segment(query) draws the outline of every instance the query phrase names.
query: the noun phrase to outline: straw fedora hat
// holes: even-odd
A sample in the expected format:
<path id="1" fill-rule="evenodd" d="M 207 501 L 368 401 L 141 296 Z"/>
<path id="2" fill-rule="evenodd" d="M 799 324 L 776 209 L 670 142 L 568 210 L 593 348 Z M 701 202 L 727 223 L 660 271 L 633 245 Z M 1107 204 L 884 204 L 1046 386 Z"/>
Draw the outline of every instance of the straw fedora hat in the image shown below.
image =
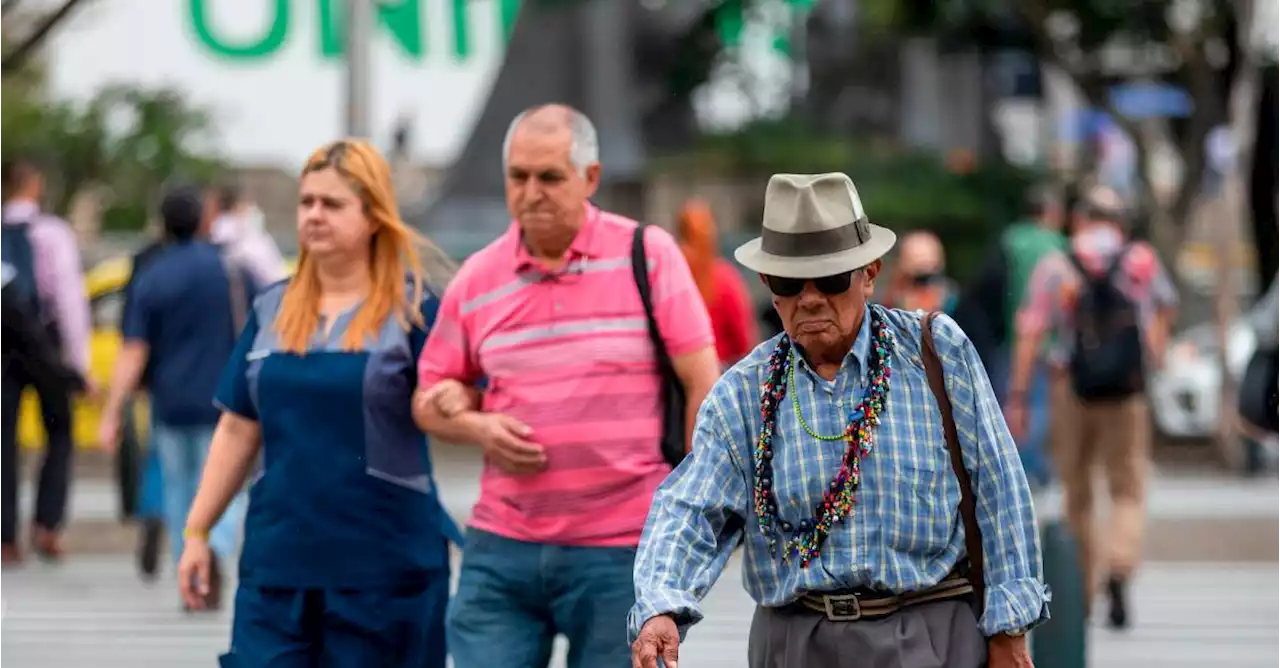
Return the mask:
<path id="1" fill-rule="evenodd" d="M 812 279 L 859 269 L 884 256 L 895 244 L 897 235 L 893 231 L 869 223 L 852 180 L 842 172 L 812 175 L 778 174 L 771 177 L 766 190 L 762 235 L 738 247 L 734 256 L 740 264 L 761 274 L 790 278 Z"/>

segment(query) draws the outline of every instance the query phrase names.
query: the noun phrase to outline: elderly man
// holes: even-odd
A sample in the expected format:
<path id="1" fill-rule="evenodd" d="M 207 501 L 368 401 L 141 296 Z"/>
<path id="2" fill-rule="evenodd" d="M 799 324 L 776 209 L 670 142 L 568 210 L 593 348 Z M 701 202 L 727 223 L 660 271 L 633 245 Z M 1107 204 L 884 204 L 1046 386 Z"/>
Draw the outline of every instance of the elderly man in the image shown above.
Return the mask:
<path id="1" fill-rule="evenodd" d="M 569 668 L 620 668 L 630 663 L 623 619 L 634 602 L 633 559 L 654 490 L 671 471 L 660 444 L 673 441 L 682 451 L 698 407 L 720 371 L 709 318 L 681 251 L 670 233 L 600 210 L 588 202 L 600 179 L 595 129 L 583 114 L 558 104 L 531 109 L 515 119 L 503 145 L 507 201 L 513 221 L 507 232 L 465 262 L 442 299 L 439 318 L 419 360 L 420 388 L 430 388 L 415 398 L 414 414 L 422 427 L 445 441 L 480 444 L 486 459 L 479 500 L 472 512 L 457 592 L 449 612 L 448 643 L 456 668 L 544 668 L 557 633 L 569 639 Z M 665 420 L 664 365 L 657 364 L 649 327 L 655 328 L 685 395 L 686 420 Z M 447 407 L 446 397 L 485 378 L 482 412 Z M 638 282 L 643 275 L 650 290 L 648 308 L 642 301 Z"/>
<path id="2" fill-rule="evenodd" d="M 755 668 L 954 668 L 1031 666 L 1024 633 L 1048 617 L 1049 594 L 1042 580 L 1036 526 L 1028 486 L 1014 445 L 973 345 L 949 317 L 890 309 L 866 303 L 895 234 L 868 223 L 853 183 L 843 174 L 773 176 L 767 188 L 762 236 L 738 248 L 736 258 L 766 283 L 786 329 L 730 369 L 715 386 L 698 413 L 692 455 L 664 483 L 655 496 L 635 563 L 637 602 L 629 617 L 634 666 L 655 667 L 657 658 L 674 667 L 683 633 L 703 617 L 698 604 L 718 577 L 740 537 L 745 541 L 744 583 L 758 604 L 749 635 L 748 664 Z"/>

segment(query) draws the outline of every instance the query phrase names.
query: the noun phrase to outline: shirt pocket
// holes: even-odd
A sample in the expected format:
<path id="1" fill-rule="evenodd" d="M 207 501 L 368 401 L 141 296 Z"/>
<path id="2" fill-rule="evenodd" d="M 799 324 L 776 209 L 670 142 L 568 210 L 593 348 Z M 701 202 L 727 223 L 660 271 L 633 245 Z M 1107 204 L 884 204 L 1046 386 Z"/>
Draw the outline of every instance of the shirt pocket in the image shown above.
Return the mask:
<path id="1" fill-rule="evenodd" d="M 944 444 L 910 453 L 895 453 L 881 466 L 881 473 L 888 478 L 883 486 L 884 500 L 880 516 L 886 519 L 883 532 L 888 549 L 896 553 L 917 556 L 937 554 L 948 546 L 955 522 L 958 499 L 952 499 L 955 488 L 949 457 Z"/>

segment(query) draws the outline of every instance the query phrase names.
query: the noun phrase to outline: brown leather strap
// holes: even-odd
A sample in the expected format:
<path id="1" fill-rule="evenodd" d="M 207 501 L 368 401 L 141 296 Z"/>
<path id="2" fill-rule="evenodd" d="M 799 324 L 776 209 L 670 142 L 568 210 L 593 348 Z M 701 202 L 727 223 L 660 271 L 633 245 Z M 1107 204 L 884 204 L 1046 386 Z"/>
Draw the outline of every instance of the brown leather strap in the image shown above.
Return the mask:
<path id="1" fill-rule="evenodd" d="M 959 508 L 964 525 L 966 550 L 970 566 L 968 576 L 974 590 L 974 603 L 977 613 L 980 617 L 983 611 L 985 589 L 983 567 L 984 562 L 981 536 L 976 516 L 976 504 L 970 476 L 964 464 L 956 426 L 948 393 L 946 389 L 944 372 L 934 342 L 931 326 L 937 312 L 928 312 L 921 319 L 921 355 L 928 380 L 943 419 L 944 431 L 953 470 L 960 484 L 961 498 Z"/>

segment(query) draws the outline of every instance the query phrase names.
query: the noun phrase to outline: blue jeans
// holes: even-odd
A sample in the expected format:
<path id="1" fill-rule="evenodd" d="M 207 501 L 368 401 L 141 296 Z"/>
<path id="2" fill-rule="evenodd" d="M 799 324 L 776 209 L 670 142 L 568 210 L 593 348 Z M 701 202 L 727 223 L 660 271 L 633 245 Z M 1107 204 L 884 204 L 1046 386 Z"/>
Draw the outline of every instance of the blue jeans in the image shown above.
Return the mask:
<path id="1" fill-rule="evenodd" d="M 160 458 L 159 451 L 154 442 L 154 436 L 156 425 L 153 419 L 151 426 L 152 441 L 146 453 L 139 485 L 140 489 L 137 512 L 137 517 L 142 520 L 163 519 L 165 513 L 164 506 L 164 487 L 163 483 L 164 471 Z"/>
<path id="2" fill-rule="evenodd" d="M 1042 488 L 1050 483 L 1052 475 L 1048 450 L 1050 434 L 1052 398 L 1051 389 L 1052 371 L 1043 364 L 1037 364 L 1032 373 L 1032 377 L 1026 400 L 1026 433 L 1023 439 L 1018 443 L 1020 456 L 1027 479 L 1033 489 Z"/>
<path id="3" fill-rule="evenodd" d="M 180 559 L 184 543 L 182 533 L 204 466 L 214 431 L 212 426 L 177 427 L 157 423 L 153 424 L 151 446 L 158 454 L 163 471 L 165 522 L 175 563 Z M 244 493 L 239 493 L 233 500 L 223 515 L 210 532 L 209 545 L 216 556 L 224 561 L 235 555 L 244 514 Z"/>
<path id="4" fill-rule="evenodd" d="M 556 546 L 518 541 L 469 528 L 457 589 L 448 614 L 448 646 L 456 668 L 544 668 L 549 662 L 555 636 L 562 633 L 569 642 L 568 668 L 629 668 L 631 661 L 626 630 L 626 617 L 634 602 L 633 568 L 636 549 L 630 548 Z"/>

